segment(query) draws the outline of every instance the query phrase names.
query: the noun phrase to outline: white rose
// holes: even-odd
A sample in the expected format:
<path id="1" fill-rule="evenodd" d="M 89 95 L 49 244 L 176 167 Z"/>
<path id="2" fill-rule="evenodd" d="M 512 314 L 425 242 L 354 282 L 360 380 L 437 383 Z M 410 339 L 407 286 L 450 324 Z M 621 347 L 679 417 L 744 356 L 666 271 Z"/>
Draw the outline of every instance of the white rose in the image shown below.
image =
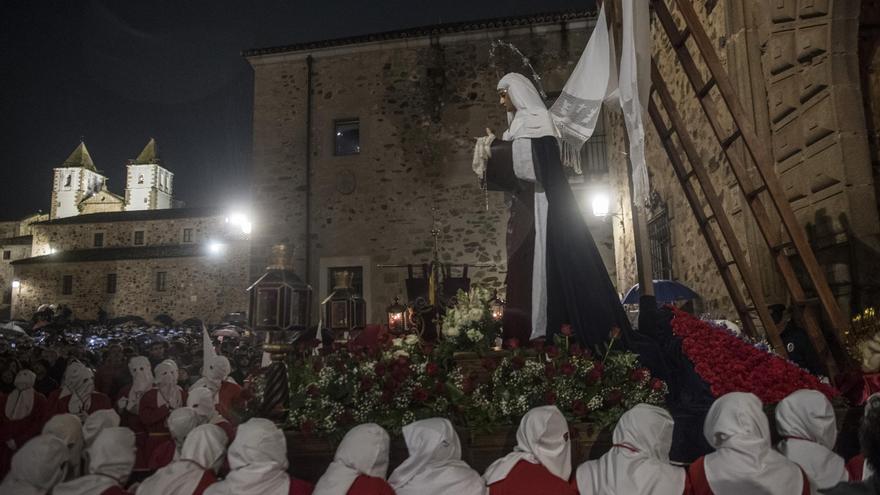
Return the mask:
<path id="1" fill-rule="evenodd" d="M 405 337 L 404 343 L 408 345 L 413 345 L 419 342 L 419 337 L 414 334 L 410 334 Z"/>
<path id="2" fill-rule="evenodd" d="M 472 329 L 467 331 L 467 335 L 470 340 L 474 342 L 479 342 L 482 338 L 482 333 L 476 329 Z"/>
<path id="3" fill-rule="evenodd" d="M 394 338 L 392 341 L 392 345 L 395 347 L 401 347 L 403 344 L 403 339 L 401 338 Z"/>
<path id="4" fill-rule="evenodd" d="M 448 327 L 444 329 L 444 333 L 447 337 L 454 338 L 459 336 L 460 334 L 460 330 L 456 327 Z"/>
<path id="5" fill-rule="evenodd" d="M 393 357 L 395 358 L 404 357 L 410 357 L 409 353 L 404 350 L 398 350 L 393 353 Z"/>

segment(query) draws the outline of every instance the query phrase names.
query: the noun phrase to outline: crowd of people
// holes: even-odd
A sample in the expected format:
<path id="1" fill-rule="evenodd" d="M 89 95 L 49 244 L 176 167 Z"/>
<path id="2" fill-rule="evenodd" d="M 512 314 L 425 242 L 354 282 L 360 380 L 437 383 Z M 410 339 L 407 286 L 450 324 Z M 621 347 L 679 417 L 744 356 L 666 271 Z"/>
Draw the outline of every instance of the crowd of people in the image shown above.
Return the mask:
<path id="1" fill-rule="evenodd" d="M 513 451 L 492 463 L 481 475 L 463 461 L 459 439 L 449 419 L 432 418 L 415 421 L 402 429 L 409 456 L 389 474 L 390 436 L 377 424 L 361 424 L 348 431 L 322 477 L 314 484 L 288 475 L 288 446 L 283 431 L 268 419 L 252 418 L 238 425 L 233 414 L 242 389 L 230 376 L 231 366 L 228 357 L 207 354 L 201 375 L 191 382 L 180 378 L 180 366 L 157 349 L 128 358 L 127 380 L 106 371 L 101 391 L 96 378 L 104 366 L 120 362 L 125 349 L 109 346 L 96 374 L 84 363 L 69 356 L 57 388 L 37 390 L 38 372 L 25 364 L 14 374 L 13 387 L 0 397 L 0 495 L 52 494 L 57 495 L 418 495 L 733 494 L 879 493 L 871 476 L 880 459 L 880 396 L 870 397 L 860 433 L 863 454 L 847 462 L 833 452 L 837 431 L 833 407 L 823 393 L 800 389 L 779 403 L 774 414 L 782 442 L 771 446 L 769 420 L 758 397 L 748 393 L 729 393 L 716 400 L 705 419 L 704 434 L 715 451 L 684 467 L 669 462 L 674 422 L 665 409 L 640 403 L 620 417 L 613 434 L 613 447 L 600 458 L 573 467 L 568 422 L 555 405 L 533 408 L 521 419 Z M 43 380 L 50 379 L 60 357 L 46 350 L 41 358 Z"/>

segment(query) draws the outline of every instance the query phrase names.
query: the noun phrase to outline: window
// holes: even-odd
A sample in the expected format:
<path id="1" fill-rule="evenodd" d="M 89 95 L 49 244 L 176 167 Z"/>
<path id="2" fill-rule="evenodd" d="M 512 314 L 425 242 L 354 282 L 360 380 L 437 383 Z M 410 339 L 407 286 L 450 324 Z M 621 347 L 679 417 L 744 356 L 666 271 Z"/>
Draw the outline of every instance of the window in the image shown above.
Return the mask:
<path id="1" fill-rule="evenodd" d="M 100 232 L 96 232 L 98 233 L 94 233 L 93 240 L 93 247 L 98 248 L 100 248 L 104 246 L 104 233 Z"/>
<path id="2" fill-rule="evenodd" d="M 10 260 L 11 258 L 11 250 L 4 250 L 2 255 L 2 259 L 5 260 Z"/>
<path id="3" fill-rule="evenodd" d="M 334 124 L 335 155 L 341 156 L 357 154 L 360 152 L 359 137 L 359 120 L 354 119 L 337 121 Z"/>
<path id="4" fill-rule="evenodd" d="M 156 272 L 156 277 L 155 290 L 159 292 L 163 292 L 167 290 L 167 272 L 161 271 Z"/>
<path id="5" fill-rule="evenodd" d="M 117 274 L 113 273 L 109 273 L 111 274 L 107 274 L 106 283 L 106 292 L 109 294 L 115 294 L 117 290 Z"/>
<path id="6" fill-rule="evenodd" d="M 139 246 L 144 245 L 145 241 L 145 232 L 141 230 L 137 231 L 135 231 L 133 235 L 133 244 L 137 246 Z"/>
<path id="7" fill-rule="evenodd" d="M 607 174 L 608 170 L 606 137 L 604 121 L 604 114 L 600 113 L 593 133 L 589 140 L 584 144 L 581 150 L 581 164 L 583 175 L 596 175 Z"/>
<path id="8" fill-rule="evenodd" d="M 141 173 L 138 177 L 137 183 L 140 185 L 144 184 L 144 175 L 142 174 Z"/>
<path id="9" fill-rule="evenodd" d="M 182 242 L 185 243 L 189 243 L 193 242 L 193 229 L 191 228 L 185 228 L 183 229 L 182 238 Z"/>
<path id="10" fill-rule="evenodd" d="M 63 275 L 62 280 L 62 295 L 71 295 L 73 292 L 73 275 Z"/>
<path id="11" fill-rule="evenodd" d="M 648 222 L 648 231 L 651 247 L 651 256 L 653 275 L 654 279 L 672 279 L 671 239 L 670 232 L 668 214 L 665 209 Z"/>
<path id="12" fill-rule="evenodd" d="M 72 183 L 72 176 L 71 174 L 67 174 L 66 177 L 64 186 L 67 187 L 71 187 Z"/>

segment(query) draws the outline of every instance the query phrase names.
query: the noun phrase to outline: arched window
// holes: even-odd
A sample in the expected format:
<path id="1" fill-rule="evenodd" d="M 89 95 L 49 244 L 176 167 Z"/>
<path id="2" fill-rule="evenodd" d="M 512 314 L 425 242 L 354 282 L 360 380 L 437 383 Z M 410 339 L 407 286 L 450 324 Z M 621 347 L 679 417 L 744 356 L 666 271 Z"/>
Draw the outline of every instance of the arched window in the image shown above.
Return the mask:
<path id="1" fill-rule="evenodd" d="M 70 174 L 69 173 L 66 177 L 64 186 L 67 187 L 71 187 L 72 183 L 72 175 Z"/>
<path id="2" fill-rule="evenodd" d="M 144 178 L 143 174 L 142 174 L 138 176 L 138 182 L 136 182 L 140 185 L 144 184 Z"/>

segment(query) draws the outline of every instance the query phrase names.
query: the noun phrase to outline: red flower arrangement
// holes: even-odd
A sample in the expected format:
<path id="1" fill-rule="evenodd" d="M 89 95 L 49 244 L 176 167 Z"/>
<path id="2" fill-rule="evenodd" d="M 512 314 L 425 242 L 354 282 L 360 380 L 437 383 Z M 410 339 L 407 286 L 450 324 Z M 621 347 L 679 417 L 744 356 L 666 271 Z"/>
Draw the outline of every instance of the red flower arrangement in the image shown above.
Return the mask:
<path id="1" fill-rule="evenodd" d="M 821 382 L 818 378 L 792 363 L 754 345 L 726 331 L 683 311 L 674 309 L 673 332 L 682 339 L 682 350 L 694 366 L 696 372 L 710 386 L 711 392 L 716 398 L 730 392 L 749 392 L 755 394 L 766 404 L 776 403 L 800 388 L 820 391 L 831 400 L 841 394 L 834 388 Z"/>

